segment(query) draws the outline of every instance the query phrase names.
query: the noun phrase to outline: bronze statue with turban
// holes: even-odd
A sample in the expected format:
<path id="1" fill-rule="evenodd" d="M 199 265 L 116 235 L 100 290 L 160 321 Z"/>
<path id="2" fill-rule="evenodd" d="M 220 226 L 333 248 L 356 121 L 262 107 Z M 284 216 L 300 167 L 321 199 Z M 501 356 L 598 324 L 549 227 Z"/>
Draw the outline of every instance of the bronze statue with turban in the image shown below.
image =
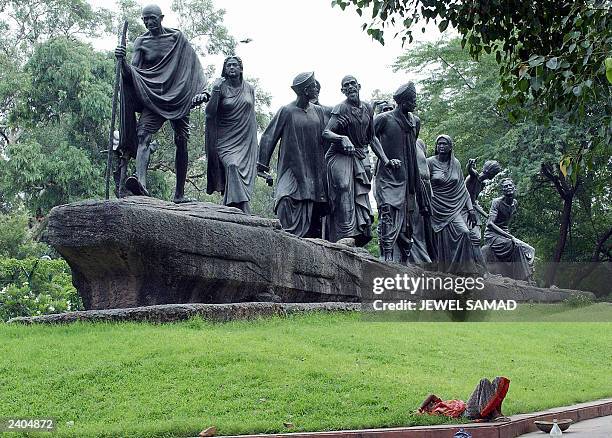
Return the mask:
<path id="1" fill-rule="evenodd" d="M 374 194 L 379 210 L 379 220 L 378 233 L 382 259 L 389 261 L 393 260 L 406 263 L 410 254 L 413 230 L 412 213 L 417 205 L 422 215 L 429 215 L 429 205 L 424 203 L 416 152 L 416 143 L 420 129 L 420 120 L 413 112 L 416 107 L 416 90 L 413 83 L 409 82 L 398 88 L 394 95 L 397 107 L 391 111 L 382 113 L 375 118 L 374 131 L 387 157 L 398 160 L 401 164 L 397 169 L 379 165 L 376 172 Z"/>

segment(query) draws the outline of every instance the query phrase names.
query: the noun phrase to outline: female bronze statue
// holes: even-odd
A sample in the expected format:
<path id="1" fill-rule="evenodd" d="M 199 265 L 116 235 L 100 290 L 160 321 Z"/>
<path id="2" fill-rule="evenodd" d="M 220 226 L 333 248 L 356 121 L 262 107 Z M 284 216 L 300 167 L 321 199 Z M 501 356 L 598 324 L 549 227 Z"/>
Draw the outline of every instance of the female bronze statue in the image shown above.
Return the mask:
<path id="1" fill-rule="evenodd" d="M 477 221 L 476 215 L 468 192 L 466 188 L 460 162 L 454 157 L 452 139 L 447 135 L 440 135 L 436 140 L 436 155 L 427 159 L 433 195 L 431 202 L 431 222 L 434 233 L 434 238 L 438 269 L 445 272 L 470 274 L 475 273 L 483 273 L 485 269 L 480 248 L 473 245 L 470 238 L 470 229 L 474 227 Z"/>
<path id="2" fill-rule="evenodd" d="M 249 205 L 257 173 L 256 168 L 258 150 L 257 137 L 257 125 L 255 113 L 255 94 L 253 86 L 243 79 L 243 67 L 241 59 L 235 56 L 228 56 L 223 63 L 222 77 L 213 82 L 210 100 L 206 108 L 206 151 L 208 160 L 207 177 L 207 193 L 218 191 L 224 194 L 224 205 L 236 207 L 247 213 L 251 212 Z"/>

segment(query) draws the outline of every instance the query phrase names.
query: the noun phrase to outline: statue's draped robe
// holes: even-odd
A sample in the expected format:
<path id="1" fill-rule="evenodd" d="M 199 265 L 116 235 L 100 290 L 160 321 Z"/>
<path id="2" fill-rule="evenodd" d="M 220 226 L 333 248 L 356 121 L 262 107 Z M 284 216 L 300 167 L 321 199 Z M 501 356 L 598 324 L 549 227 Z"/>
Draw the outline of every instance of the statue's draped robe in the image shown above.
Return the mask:
<path id="1" fill-rule="evenodd" d="M 413 241 L 410 253 L 408 257 L 408 262 L 420 265 L 431 263 L 435 256 L 433 232 L 431 226 L 431 220 L 429 216 L 422 216 L 418 202 L 410 213 L 413 227 L 413 232 L 412 237 Z M 416 183 L 421 185 L 422 205 L 426 206 L 431 213 L 432 190 L 431 186 L 429 170 L 427 162 L 426 150 L 417 144 L 415 148 L 416 153 L 417 165 L 420 176 L 420 178 Z"/>
<path id="2" fill-rule="evenodd" d="M 433 196 L 431 202 L 432 211 L 431 222 L 434 233 L 435 249 L 439 271 L 457 273 L 482 273 L 485 269 L 481 261 L 480 248 L 476 248 L 472 243 L 469 228 L 465 219 L 466 206 L 469 196 L 465 185 L 460 163 L 452 154 L 448 162 L 439 161 L 438 156 L 429 157 L 427 161 L 430 173 Z"/>
<path id="3" fill-rule="evenodd" d="M 387 168 L 379 160 L 376 173 L 374 195 L 379 208 L 379 241 L 383 249 L 396 247 L 393 253 L 394 260 L 398 260 L 400 249 L 408 252 L 410 248 L 410 241 L 412 233 L 411 214 L 417 203 L 416 195 L 422 203 L 421 187 L 416 155 L 416 142 L 420 126 L 419 118 L 412 114 L 404 115 L 398 107 L 392 111 L 380 114 L 375 118 L 374 127 L 377 136 L 388 159 L 397 159 L 401 160 L 401 167 L 394 169 Z"/>
<path id="4" fill-rule="evenodd" d="M 274 117 L 261 137 L 259 149 L 259 163 L 268 166 L 275 147 L 280 140 L 274 210 L 284 230 L 301 237 L 321 237 L 321 215 L 327 207 L 325 153 L 323 147 L 322 133 L 325 126 L 324 110 L 319 106 L 311 104 L 305 110 L 292 103 L 281 108 Z"/>
<path id="5" fill-rule="evenodd" d="M 185 37 L 179 30 L 166 28 L 167 33 L 162 34 L 158 38 L 176 38 L 169 52 L 155 66 L 148 68 L 139 68 L 138 66 L 128 65 L 131 73 L 130 78 L 122 75 L 121 88 L 120 134 L 119 150 L 131 157 L 135 157 L 138 147 L 136 113 L 147 109 L 168 120 L 174 121 L 182 119 L 189 115 L 193 97 L 198 94 L 203 92 L 206 82 L 198 56 Z"/>
<path id="6" fill-rule="evenodd" d="M 242 81 L 241 86 L 235 90 L 228 87 L 226 83 L 222 83 L 216 116 L 207 117 L 206 133 L 207 175 L 207 194 L 218 191 L 224 194 L 224 204 L 238 204 L 250 201 L 254 186 L 257 173 L 256 166 L 258 150 L 257 137 L 257 124 L 255 112 L 255 95 L 254 88 L 247 81 Z"/>
<path id="7" fill-rule="evenodd" d="M 535 249 L 529 245 L 521 241 L 516 244 L 509 238 L 500 234 L 499 232 L 487 226 L 485 230 L 485 242 L 498 261 L 502 262 L 503 266 L 503 274 L 512 278 L 520 280 L 527 280 L 531 278 L 533 271 L 535 253 Z M 505 232 L 509 232 L 509 224 L 517 209 L 517 202 L 513 199 L 513 204 L 509 205 L 503 201 L 503 197 L 493 199 L 489 215 L 489 219 Z"/>
<path id="8" fill-rule="evenodd" d="M 484 184 L 480 180 L 478 176 L 470 175 L 465 180 L 466 189 L 467 189 L 475 211 L 477 223 L 470 231 L 470 235 L 473 245 L 480 248 L 481 244 L 482 234 L 481 227 L 482 221 L 481 217 L 483 213 L 481 212 L 482 208 L 478 203 L 478 198 L 484 187 Z M 464 212 L 464 217 L 467 217 L 467 212 Z M 484 259 L 479 262 L 485 264 Z"/>
<path id="9" fill-rule="evenodd" d="M 345 101 L 333 108 L 331 117 L 326 129 L 340 135 L 347 135 L 355 147 L 356 151 L 355 155 L 347 155 L 343 153 L 342 145 L 333 143 L 326 153 L 329 203 L 330 207 L 328 239 L 333 242 L 343 238 L 354 238 L 357 245 L 362 246 L 371 240 L 371 225 L 373 221 L 373 215 L 369 199 L 370 181 L 367 175 L 363 160 L 366 155 L 367 148 L 374 136 L 373 117 L 373 108 L 362 101 L 358 109 Z"/>

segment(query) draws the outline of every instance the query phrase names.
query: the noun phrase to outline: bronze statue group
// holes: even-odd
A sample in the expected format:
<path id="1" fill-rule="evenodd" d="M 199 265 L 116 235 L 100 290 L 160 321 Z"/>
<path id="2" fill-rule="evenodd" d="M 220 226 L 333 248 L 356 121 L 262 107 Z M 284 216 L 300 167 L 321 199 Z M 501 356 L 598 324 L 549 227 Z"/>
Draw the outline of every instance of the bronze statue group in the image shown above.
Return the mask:
<path id="1" fill-rule="evenodd" d="M 486 182 L 502 170 L 497 162 L 487 161 L 481 173 L 476 171 L 473 159 L 468 164 L 468 177 L 464 180 L 461 166 L 453 153 L 453 141 L 449 135 L 439 135 L 435 145 L 435 155 L 427 158 L 425 145 L 419 138 L 420 120 L 414 113 L 416 106 L 416 88 L 411 82 L 400 86 L 393 96 L 396 105 L 383 104 L 377 116 L 372 105 L 359 99 L 361 86 L 354 76 L 345 76 L 341 81 L 341 90 L 347 99 L 332 108 L 320 105 L 318 99 L 321 87 L 313 72 L 299 73 L 291 85 L 297 99 L 277 111 L 258 143 L 254 87 L 243 79 L 243 63 L 238 56 L 226 57 L 221 74 L 208 91 L 197 55 L 181 32 L 161 26 L 163 16 L 159 7 L 151 4 L 142 10 L 143 21 L 148 31 L 136 39 L 131 65 L 127 63 L 125 46 L 118 46 L 115 52 L 121 66 L 121 121 L 118 151 L 120 165 L 116 175 L 117 196 L 148 195 L 146 173 L 152 148 L 152 137 L 167 120 L 172 124 L 176 149 L 176 187 L 174 203 L 190 202 L 184 195 L 188 159 L 189 113 L 193 107 L 206 103 L 207 193 L 223 193 L 223 203 L 249 213 L 251 196 L 258 174 L 270 185 L 274 184 L 269 168 L 272 155 L 279 143 L 274 210 L 285 230 L 300 237 L 320 238 L 356 246 L 364 246 L 371 240 L 374 216 L 370 201 L 371 182 L 379 212 L 378 235 L 382 260 L 403 263 L 412 263 L 447 272 L 462 274 L 483 274 L 488 270 L 522 280 L 530 280 L 533 269 L 534 249 L 508 233 L 508 225 L 517 208 L 514 183 L 508 177 L 501 181 L 502 196 L 493 201 L 488 216 L 476 201 Z M 130 158 L 136 159 L 136 176 L 127 177 L 127 163 Z M 481 249 L 481 220 L 487 216 L 484 235 L 486 245 Z M 377 159 L 371 160 L 370 149 Z"/>

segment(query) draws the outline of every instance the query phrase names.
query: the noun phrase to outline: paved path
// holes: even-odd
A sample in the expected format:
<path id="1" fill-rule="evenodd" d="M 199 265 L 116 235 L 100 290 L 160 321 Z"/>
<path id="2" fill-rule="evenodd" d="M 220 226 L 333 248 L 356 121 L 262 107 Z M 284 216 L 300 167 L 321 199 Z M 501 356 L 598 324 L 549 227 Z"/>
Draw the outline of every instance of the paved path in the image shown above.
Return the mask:
<path id="1" fill-rule="evenodd" d="M 569 429 L 565 432 L 563 432 L 563 437 L 574 438 L 612 438 L 612 416 L 605 416 L 579 422 L 571 425 Z M 523 438 L 537 437 L 544 438 L 549 435 L 539 431 L 519 436 Z"/>

